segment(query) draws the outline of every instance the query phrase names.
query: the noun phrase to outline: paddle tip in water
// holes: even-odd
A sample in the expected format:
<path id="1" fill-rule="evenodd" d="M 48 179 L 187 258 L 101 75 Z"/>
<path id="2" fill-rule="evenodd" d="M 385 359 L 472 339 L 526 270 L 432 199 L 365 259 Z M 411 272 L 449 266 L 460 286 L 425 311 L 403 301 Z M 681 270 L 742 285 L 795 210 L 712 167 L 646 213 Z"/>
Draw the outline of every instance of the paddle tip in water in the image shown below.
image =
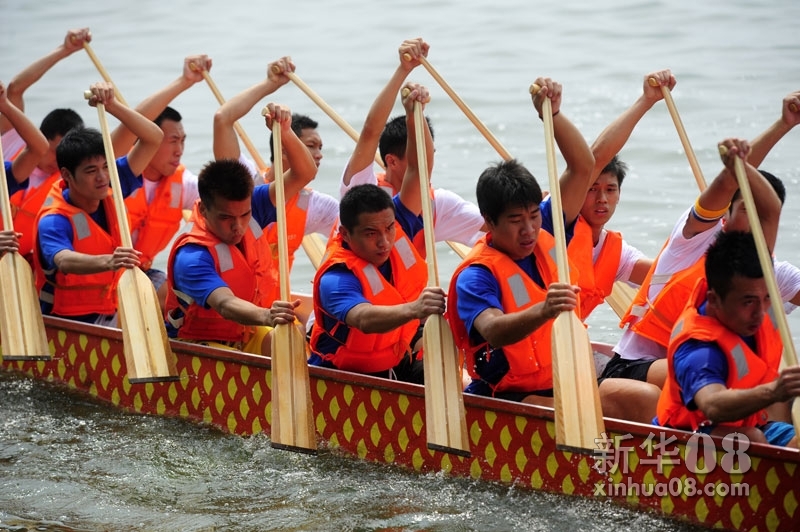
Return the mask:
<path id="1" fill-rule="evenodd" d="M 541 86 L 536 83 L 534 83 L 530 85 L 529 90 L 530 94 L 535 95 L 541 90 Z"/>

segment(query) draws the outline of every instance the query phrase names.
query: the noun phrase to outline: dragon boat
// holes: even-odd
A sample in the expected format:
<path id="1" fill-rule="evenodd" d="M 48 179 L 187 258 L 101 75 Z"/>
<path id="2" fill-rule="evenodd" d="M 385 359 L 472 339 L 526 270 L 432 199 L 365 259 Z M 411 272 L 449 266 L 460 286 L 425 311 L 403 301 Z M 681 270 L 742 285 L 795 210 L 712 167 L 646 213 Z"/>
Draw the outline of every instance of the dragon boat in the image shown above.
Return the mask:
<path id="1" fill-rule="evenodd" d="M 513 484 L 517 487 L 613 501 L 626 506 L 714 529 L 783 532 L 800 530 L 800 451 L 702 435 L 606 418 L 606 434 L 599 435 L 595 453 L 581 454 L 557 449 L 555 439 L 554 411 L 548 408 L 471 395 L 464 396 L 471 456 L 467 457 L 431 450 L 426 445 L 424 390 L 422 386 L 310 366 L 311 392 L 319 448 L 366 460 L 394 464 L 421 472 L 442 471 L 449 475 Z M 168 382 L 131 383 L 127 377 L 121 330 L 55 318 L 44 317 L 52 360 L 1 360 L 1 369 L 74 389 L 128 411 L 187 419 L 242 436 L 271 432 L 271 359 L 261 356 L 175 341 L 171 342 L 179 378 Z"/>

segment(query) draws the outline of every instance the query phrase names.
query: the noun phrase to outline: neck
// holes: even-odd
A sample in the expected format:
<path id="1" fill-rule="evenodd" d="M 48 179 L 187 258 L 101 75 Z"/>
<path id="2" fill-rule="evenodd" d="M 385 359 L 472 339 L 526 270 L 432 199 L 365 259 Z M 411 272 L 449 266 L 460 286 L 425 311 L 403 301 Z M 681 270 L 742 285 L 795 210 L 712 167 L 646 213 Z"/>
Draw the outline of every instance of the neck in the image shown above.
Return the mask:
<path id="1" fill-rule="evenodd" d="M 165 176 L 150 166 L 148 165 L 142 173 L 142 177 L 150 181 L 157 181 L 161 180 Z"/>
<path id="2" fill-rule="evenodd" d="M 83 197 L 79 195 L 74 195 L 70 190 L 69 202 L 73 205 L 90 214 L 92 214 L 98 210 L 100 204 L 100 200 L 96 200 Z"/>
<path id="3" fill-rule="evenodd" d="M 603 228 L 602 226 L 598 227 L 593 226 L 592 229 L 592 235 L 593 247 L 598 245 L 600 238 Z"/>

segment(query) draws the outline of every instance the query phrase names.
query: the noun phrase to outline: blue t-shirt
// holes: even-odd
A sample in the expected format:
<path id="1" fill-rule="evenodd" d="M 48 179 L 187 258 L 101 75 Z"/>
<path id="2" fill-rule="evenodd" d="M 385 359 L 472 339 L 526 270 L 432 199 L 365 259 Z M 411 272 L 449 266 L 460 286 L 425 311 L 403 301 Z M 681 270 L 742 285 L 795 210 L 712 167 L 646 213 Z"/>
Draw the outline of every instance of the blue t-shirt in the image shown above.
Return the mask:
<path id="1" fill-rule="evenodd" d="M 56 254 L 64 250 L 74 251 L 73 241 L 74 237 L 71 222 L 66 216 L 59 214 L 50 214 L 40 219 L 37 229 L 37 244 L 39 256 L 42 265 L 45 270 L 56 270 L 54 258 Z M 142 178 L 133 174 L 129 166 L 127 155 L 116 160 L 122 193 L 125 198 L 142 186 Z M 106 213 L 102 201 L 98 209 L 89 215 L 91 219 L 107 232 L 109 227 Z M 42 313 L 52 314 L 52 304 L 41 300 Z M 69 318 L 81 321 L 93 322 L 97 314 Z M 69 187 L 62 192 L 63 198 L 70 203 Z M 44 286 L 43 291 L 52 293 L 53 287 L 48 283 Z"/>
<path id="2" fill-rule="evenodd" d="M 13 161 L 4 161 L 4 166 L 6 175 L 6 179 L 9 196 L 11 196 L 17 192 L 17 191 L 26 189 L 28 186 L 29 180 L 27 179 L 20 183 L 17 182 L 13 173 Z"/>
<path id="3" fill-rule="evenodd" d="M 195 244 L 187 244 L 178 249 L 173 260 L 172 272 L 174 288 L 189 296 L 199 305 L 208 308 L 207 300 L 211 293 L 218 288 L 228 286 L 218 273 L 213 257 L 206 247 Z M 277 211 L 269 196 L 269 185 L 261 185 L 254 189 L 251 201 L 253 219 L 263 228 L 277 221 Z M 167 320 L 167 332 L 172 337 L 177 337 L 177 331 Z"/>
<path id="4" fill-rule="evenodd" d="M 345 318 L 350 310 L 361 303 L 370 303 L 364 296 L 362 287 L 360 282 L 353 272 L 343 265 L 337 265 L 327 270 L 320 278 L 319 283 L 320 305 L 326 315 L 321 325 L 327 331 L 331 331 L 337 322 L 343 324 L 336 329 L 335 337 L 342 343 L 347 339 L 349 328 L 345 323 Z M 409 211 L 399 199 L 399 195 L 395 195 L 393 199 L 396 212 L 396 221 L 408 237 L 412 240 L 423 227 L 422 218 Z M 334 353 L 341 343 L 327 337 L 321 337 L 316 349 L 322 353 Z M 378 268 L 386 280 L 391 278 L 391 264 L 388 260 Z M 317 354 L 312 354 L 309 363 L 313 365 L 327 365 Z"/>

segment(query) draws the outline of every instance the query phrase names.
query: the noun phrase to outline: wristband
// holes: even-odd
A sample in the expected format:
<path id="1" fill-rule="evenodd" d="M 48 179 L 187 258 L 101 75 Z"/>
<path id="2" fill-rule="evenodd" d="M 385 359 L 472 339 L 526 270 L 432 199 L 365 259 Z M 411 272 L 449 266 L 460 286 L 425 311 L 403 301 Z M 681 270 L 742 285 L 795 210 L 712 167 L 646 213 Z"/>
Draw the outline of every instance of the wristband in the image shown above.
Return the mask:
<path id="1" fill-rule="evenodd" d="M 700 204 L 700 200 L 699 196 L 693 207 L 693 211 L 697 218 L 703 221 L 715 221 L 722 217 L 728 210 L 730 206 L 730 203 L 722 209 L 717 211 L 713 211 L 703 208 Z"/>
<path id="2" fill-rule="evenodd" d="M 560 112 L 560 108 L 559 110 L 552 114 L 552 117 L 555 118 Z M 540 120 L 543 120 L 543 116 L 540 114 L 539 116 Z"/>

